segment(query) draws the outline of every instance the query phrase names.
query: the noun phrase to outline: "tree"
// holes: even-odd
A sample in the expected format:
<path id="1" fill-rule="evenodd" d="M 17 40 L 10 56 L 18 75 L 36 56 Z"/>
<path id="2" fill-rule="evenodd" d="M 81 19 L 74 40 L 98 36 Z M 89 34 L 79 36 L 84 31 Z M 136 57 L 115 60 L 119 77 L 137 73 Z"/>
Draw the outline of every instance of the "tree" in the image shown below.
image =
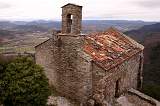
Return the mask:
<path id="1" fill-rule="evenodd" d="M 145 65 L 144 66 L 144 80 L 145 78 L 142 91 L 143 92 L 152 97 L 158 100 L 160 100 L 160 78 L 159 80 L 160 76 L 160 63 L 159 65 L 160 61 L 160 44 L 157 44 L 157 45 L 151 48 L 151 52 L 149 56 L 150 62 L 149 64 Z"/>
<path id="2" fill-rule="evenodd" d="M 45 75 L 44 72 L 43 68 L 37 65 L 33 62 L 31 58 L 25 57 L 20 57 L 7 64 L 7 65 L 3 72 L 2 81 L 0 81 L 1 86 L 0 89 L 1 90 L 2 88 L 3 92 L 0 92 L 2 94 L 0 94 L 2 102 L 5 106 L 45 106 L 47 101 L 48 96 L 50 95 L 50 91 L 49 87 L 48 80 Z"/>

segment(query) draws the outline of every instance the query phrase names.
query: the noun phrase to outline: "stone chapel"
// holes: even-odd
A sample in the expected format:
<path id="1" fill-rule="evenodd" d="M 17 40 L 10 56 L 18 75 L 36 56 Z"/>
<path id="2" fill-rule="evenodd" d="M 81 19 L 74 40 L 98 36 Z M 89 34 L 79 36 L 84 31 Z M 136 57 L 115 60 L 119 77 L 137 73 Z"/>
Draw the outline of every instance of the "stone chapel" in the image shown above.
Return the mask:
<path id="1" fill-rule="evenodd" d="M 82 6 L 77 5 L 69 3 L 62 7 L 62 28 L 60 33 L 54 33 L 53 37 L 40 44 L 35 47 L 36 51 L 35 58 L 36 56 L 36 63 L 41 65 L 44 67 L 46 76 L 48 77 L 50 85 L 55 87 L 59 94 L 64 97 L 69 98 L 78 102 L 84 105 L 89 104 L 95 106 L 108 106 L 102 104 L 112 104 L 118 98 L 126 92 L 127 92 L 131 89 L 137 90 L 141 89 L 143 79 L 142 75 L 143 65 L 143 51 L 144 47 L 140 44 L 135 41 L 116 29 L 112 27 L 103 32 L 100 32 L 88 34 L 81 34 L 82 26 Z"/>

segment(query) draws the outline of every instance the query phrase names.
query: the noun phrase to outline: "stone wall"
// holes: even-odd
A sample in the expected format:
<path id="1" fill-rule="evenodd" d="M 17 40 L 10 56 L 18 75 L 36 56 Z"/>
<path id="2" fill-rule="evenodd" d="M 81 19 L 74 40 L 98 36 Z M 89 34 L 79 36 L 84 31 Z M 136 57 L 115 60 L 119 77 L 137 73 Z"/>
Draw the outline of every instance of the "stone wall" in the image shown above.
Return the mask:
<path id="1" fill-rule="evenodd" d="M 88 98 L 92 96 L 92 66 L 90 57 L 82 51 L 81 52 L 81 48 L 83 44 L 84 36 L 78 36 L 66 35 L 62 34 L 64 35 L 57 35 L 36 47 L 36 63 L 39 64 L 44 67 L 47 78 L 48 77 L 50 84 L 54 86 L 60 95 L 68 98 L 76 100 L 78 102 L 86 102 Z"/>
<path id="2" fill-rule="evenodd" d="M 128 96 L 128 100 L 136 104 L 136 106 L 160 106 L 160 102 L 149 96 L 144 94 L 139 91 L 136 90 L 132 88 L 130 90 L 129 89 L 127 94 L 126 92 L 126 96 Z"/>
<path id="3" fill-rule="evenodd" d="M 160 106 L 160 102 L 154 99 L 153 98 L 146 95 L 132 88 L 129 90 L 128 89 L 128 93 L 127 91 L 124 95 L 121 95 L 117 100 L 120 105 L 121 103 L 121 106 Z"/>
<path id="4" fill-rule="evenodd" d="M 47 77 L 49 80 L 50 85 L 56 85 L 56 81 L 57 77 L 56 79 L 57 76 L 54 63 L 53 52 L 53 47 L 54 47 L 53 43 L 53 39 L 50 39 L 46 41 L 39 45 L 35 47 L 36 51 L 35 57 L 36 59 L 36 63 L 44 67 L 45 73 Z"/>
<path id="5" fill-rule="evenodd" d="M 133 88 L 137 89 L 138 73 L 138 72 L 142 70 L 139 69 L 141 65 L 140 60 L 141 54 L 142 53 L 138 54 L 121 64 L 114 68 L 110 70 L 106 71 L 99 67 L 95 64 L 93 66 L 93 97 L 96 101 L 101 103 L 105 100 L 112 102 L 113 101 L 115 97 L 116 83 L 118 80 L 118 95 L 120 95 L 128 90 L 128 89 Z"/>
<path id="6" fill-rule="evenodd" d="M 80 50 L 83 44 L 83 36 L 76 36 L 66 35 L 62 34 L 64 35 L 58 35 L 58 39 L 59 40 L 55 41 L 55 45 L 57 45 L 58 46 L 54 46 L 53 57 L 55 61 L 56 70 L 57 74 L 57 85 L 55 86 L 57 90 L 63 96 L 67 97 L 71 99 L 74 99 L 79 102 L 85 102 L 91 94 L 92 88 L 92 73 L 91 71 L 92 65 L 90 61 L 86 59 L 84 59 L 79 50 Z"/>

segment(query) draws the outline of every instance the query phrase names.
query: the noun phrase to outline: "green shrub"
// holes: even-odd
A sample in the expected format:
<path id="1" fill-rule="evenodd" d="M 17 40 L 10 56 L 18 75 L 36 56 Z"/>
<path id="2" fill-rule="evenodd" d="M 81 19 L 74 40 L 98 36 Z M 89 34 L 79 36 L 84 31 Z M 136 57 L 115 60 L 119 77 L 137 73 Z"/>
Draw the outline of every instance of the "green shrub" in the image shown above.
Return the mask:
<path id="1" fill-rule="evenodd" d="M 0 93 L 2 103 L 6 106 L 45 106 L 47 101 L 48 96 L 50 95 L 50 91 L 48 83 L 48 80 L 44 74 L 44 72 L 43 68 L 37 65 L 33 62 L 31 58 L 25 57 L 20 57 L 7 64 L 5 69 L 3 69 L 3 75 L 1 80 L 0 83 L 1 84 L 0 89 L 3 92 L 0 92 L 1 94 Z"/>

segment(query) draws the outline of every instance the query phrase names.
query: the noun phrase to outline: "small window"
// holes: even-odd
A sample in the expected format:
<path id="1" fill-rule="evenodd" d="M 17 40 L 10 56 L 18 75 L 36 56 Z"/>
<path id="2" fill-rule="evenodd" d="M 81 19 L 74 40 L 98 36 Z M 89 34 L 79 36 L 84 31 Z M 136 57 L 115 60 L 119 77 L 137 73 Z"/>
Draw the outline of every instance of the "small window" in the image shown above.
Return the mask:
<path id="1" fill-rule="evenodd" d="M 115 94 L 116 99 L 118 97 L 119 97 L 120 84 L 120 79 L 116 81 Z"/>

